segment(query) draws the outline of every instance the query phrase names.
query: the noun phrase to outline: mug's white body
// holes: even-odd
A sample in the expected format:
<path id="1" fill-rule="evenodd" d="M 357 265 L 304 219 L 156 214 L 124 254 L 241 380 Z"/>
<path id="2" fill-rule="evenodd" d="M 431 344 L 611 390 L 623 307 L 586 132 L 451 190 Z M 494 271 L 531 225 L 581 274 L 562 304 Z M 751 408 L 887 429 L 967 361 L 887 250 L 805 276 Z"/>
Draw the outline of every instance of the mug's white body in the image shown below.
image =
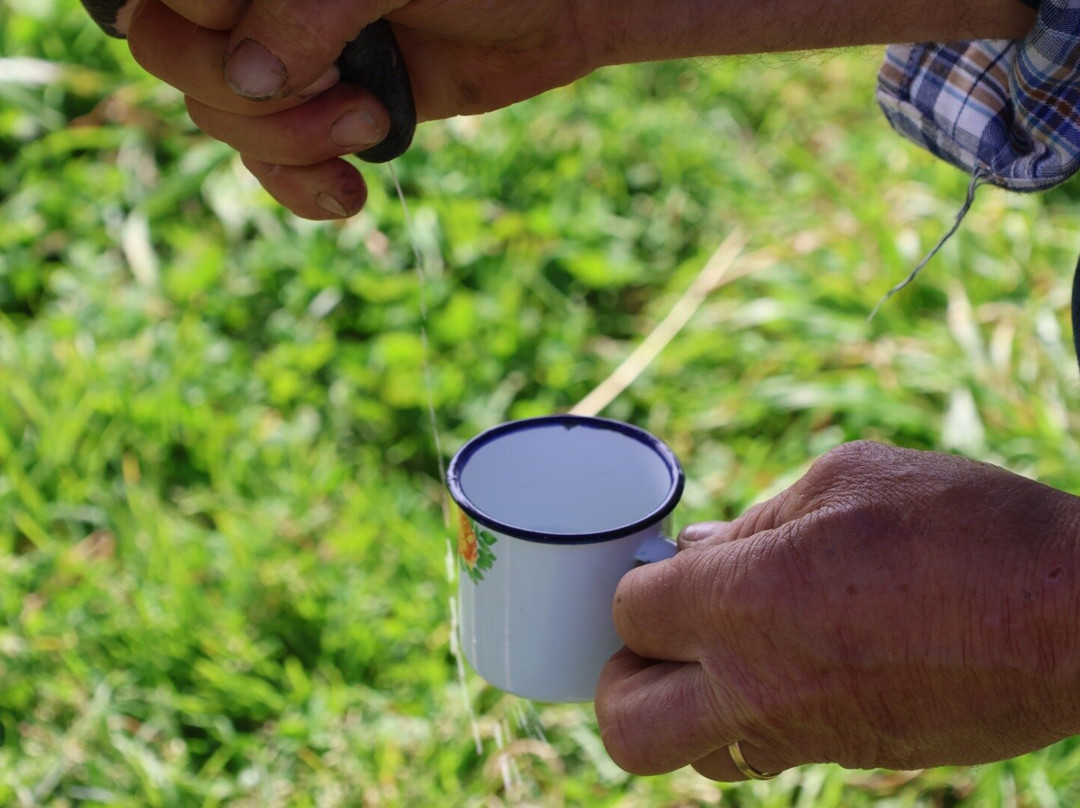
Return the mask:
<path id="1" fill-rule="evenodd" d="M 662 537 L 664 521 L 681 496 L 684 473 L 669 447 L 639 428 L 609 419 L 564 415 L 514 421 L 494 428 L 468 442 L 453 458 L 448 469 L 448 486 L 461 509 L 459 578 L 461 639 L 466 658 L 482 677 L 499 688 L 537 701 L 591 701 L 604 663 L 621 646 L 612 618 L 613 599 L 620 579 L 636 564 L 671 556 L 675 547 Z"/>
<path id="2" fill-rule="evenodd" d="M 603 664 L 622 644 L 612 620 L 613 599 L 620 578 L 633 567 L 640 548 L 663 541 L 659 525 L 625 537 L 598 542 L 566 545 L 548 544 L 493 533 L 495 561 L 479 581 L 462 574 L 459 582 L 461 643 L 468 662 L 485 680 L 505 691 L 540 701 L 569 702 L 592 700 Z"/>

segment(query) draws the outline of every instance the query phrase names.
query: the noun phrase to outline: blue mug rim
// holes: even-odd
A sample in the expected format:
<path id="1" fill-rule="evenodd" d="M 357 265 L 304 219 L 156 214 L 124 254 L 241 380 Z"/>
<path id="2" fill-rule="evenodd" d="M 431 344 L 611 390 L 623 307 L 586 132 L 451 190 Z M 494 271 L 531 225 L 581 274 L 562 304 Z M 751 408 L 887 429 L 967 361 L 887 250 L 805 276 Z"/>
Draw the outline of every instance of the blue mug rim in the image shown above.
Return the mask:
<path id="1" fill-rule="evenodd" d="M 663 520 L 674 510 L 681 498 L 685 484 L 685 476 L 682 466 L 672 449 L 660 439 L 640 427 L 618 420 L 596 416 L 557 414 L 509 421 L 490 428 L 470 439 L 455 453 L 447 468 L 446 482 L 452 497 L 461 509 L 477 522 L 504 535 L 540 543 L 565 545 L 601 543 L 629 536 Z M 464 468 L 473 454 L 488 443 L 503 436 L 524 430 L 551 426 L 562 425 L 567 427 L 586 426 L 619 432 L 644 444 L 662 458 L 671 476 L 671 485 L 663 501 L 650 513 L 634 522 L 605 530 L 582 533 L 557 533 L 538 531 L 509 524 L 487 514 L 472 503 L 462 488 L 461 477 Z"/>

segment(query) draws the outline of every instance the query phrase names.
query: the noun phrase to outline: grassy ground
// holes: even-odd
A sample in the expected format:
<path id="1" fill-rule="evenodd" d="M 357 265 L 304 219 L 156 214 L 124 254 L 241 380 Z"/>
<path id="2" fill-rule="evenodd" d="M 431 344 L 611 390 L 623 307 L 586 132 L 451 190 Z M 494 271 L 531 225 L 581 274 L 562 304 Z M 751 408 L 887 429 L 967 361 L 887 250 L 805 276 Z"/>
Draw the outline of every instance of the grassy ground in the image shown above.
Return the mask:
<path id="1" fill-rule="evenodd" d="M 446 542 L 435 451 L 427 422 L 416 274 L 401 211 L 386 168 L 370 169 L 370 210 L 345 226 L 303 223 L 274 208 L 226 150 L 194 132 L 176 95 L 142 76 L 123 48 L 90 28 L 74 0 L 10 0 L 0 7 L 0 634 L 0 805 L 112 806 L 557 805 L 616 806 L 1073 806 L 1080 797 L 1080 745 L 1070 742 L 1003 764 L 902 775 L 806 766 L 769 783 L 720 788 L 688 772 L 655 778 L 629 778 L 605 758 L 588 707 L 533 707 L 458 677 L 450 640 Z M 427 126 L 396 168 L 411 202 L 417 240 L 428 270 L 433 398 L 445 450 L 502 419 L 567 409 L 587 394 L 659 322 L 724 237 L 740 228 L 762 267 L 712 295 L 662 355 L 604 412 L 645 425 L 677 448 L 690 479 L 676 522 L 733 515 L 793 480 L 817 454 L 858 436 L 987 459 L 1071 491 L 1080 491 L 1080 391 L 1067 320 L 1070 275 L 1080 242 L 1075 186 L 1028 198 L 984 187 L 963 228 L 915 283 L 866 322 L 872 306 L 946 230 L 966 190 L 966 178 L 891 135 L 872 100 L 877 51 L 820 57 L 729 60 L 617 69 L 487 118 Z"/>

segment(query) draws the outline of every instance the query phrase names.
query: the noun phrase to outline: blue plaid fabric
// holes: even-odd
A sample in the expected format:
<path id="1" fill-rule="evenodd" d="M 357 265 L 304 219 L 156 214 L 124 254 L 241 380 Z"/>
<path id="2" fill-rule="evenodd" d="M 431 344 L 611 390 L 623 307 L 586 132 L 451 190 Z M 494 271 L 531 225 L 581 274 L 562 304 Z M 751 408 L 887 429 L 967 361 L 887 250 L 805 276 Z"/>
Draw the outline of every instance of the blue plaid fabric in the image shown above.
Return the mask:
<path id="1" fill-rule="evenodd" d="M 895 45 L 888 48 L 878 76 L 877 100 L 894 129 L 935 154 L 985 182 L 1018 191 L 1035 191 L 1048 188 L 1072 177 L 1080 165 L 1080 0 L 1041 0 L 1036 25 L 1023 41 L 993 40 Z"/>

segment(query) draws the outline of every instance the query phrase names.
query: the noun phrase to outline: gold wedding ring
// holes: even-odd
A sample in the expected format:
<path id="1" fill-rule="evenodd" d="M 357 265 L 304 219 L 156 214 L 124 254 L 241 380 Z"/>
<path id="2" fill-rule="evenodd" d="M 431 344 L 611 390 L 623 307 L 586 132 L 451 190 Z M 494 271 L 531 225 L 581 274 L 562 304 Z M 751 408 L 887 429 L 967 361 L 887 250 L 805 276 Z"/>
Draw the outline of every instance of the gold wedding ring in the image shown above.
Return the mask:
<path id="1" fill-rule="evenodd" d="M 780 772 L 768 773 L 762 772 L 753 766 L 748 762 L 743 754 L 738 741 L 726 745 L 731 759 L 736 768 L 745 776 L 750 779 L 757 780 L 770 780 L 777 776 Z"/>

